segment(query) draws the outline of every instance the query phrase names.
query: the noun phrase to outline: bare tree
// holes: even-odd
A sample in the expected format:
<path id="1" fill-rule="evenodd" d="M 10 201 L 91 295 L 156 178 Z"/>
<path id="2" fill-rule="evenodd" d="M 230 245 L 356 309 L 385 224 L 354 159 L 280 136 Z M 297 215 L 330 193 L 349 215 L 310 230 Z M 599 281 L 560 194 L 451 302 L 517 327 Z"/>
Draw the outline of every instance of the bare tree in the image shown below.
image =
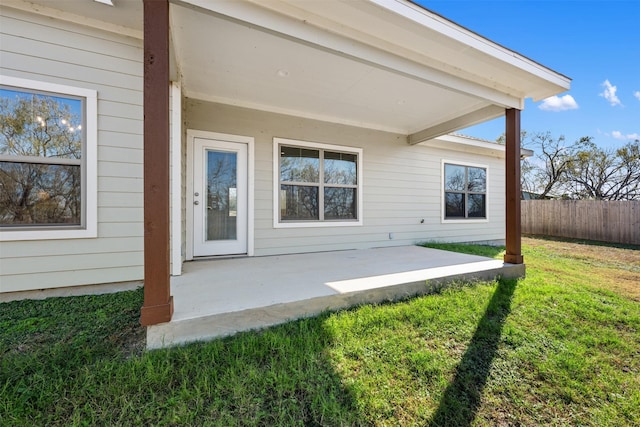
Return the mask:
<path id="1" fill-rule="evenodd" d="M 595 144 L 592 137 L 585 136 L 572 143 L 567 143 L 564 136 L 556 138 L 548 132 L 529 135 L 524 130 L 521 135 L 522 146 L 534 150 L 534 158 L 523 159 L 521 169 L 523 190 L 535 194 L 540 198 L 562 198 L 609 200 L 631 200 L 640 198 L 640 143 L 637 139 L 618 149 L 603 149 Z M 501 136 L 496 142 L 502 143 L 505 136 Z"/>
<path id="2" fill-rule="evenodd" d="M 556 197 L 566 197 L 570 180 L 568 176 L 578 151 L 583 147 L 591 143 L 592 137 L 583 137 L 573 143 L 567 143 L 563 135 L 557 138 L 553 137 L 550 132 L 534 134 L 527 142 L 528 146 L 535 152 L 534 157 L 523 171 L 524 177 L 539 198 Z"/>
<path id="3" fill-rule="evenodd" d="M 602 149 L 589 140 L 582 143 L 572 159 L 568 168 L 567 178 L 573 197 L 583 199 L 610 200 L 635 200 L 640 199 L 640 140 L 635 140 L 616 150 L 612 149 Z"/>
<path id="4" fill-rule="evenodd" d="M 547 180 L 543 179 L 543 175 L 540 170 L 542 165 L 546 163 L 545 156 L 541 154 L 542 151 L 540 145 L 546 145 L 547 141 L 554 143 L 559 142 L 555 140 L 551 142 L 552 138 L 547 134 L 542 133 L 531 136 L 526 130 L 522 130 L 520 135 L 521 147 L 525 149 L 531 149 L 535 154 L 533 158 L 526 157 L 521 160 L 521 190 L 528 193 L 537 195 L 542 198 L 541 193 L 546 187 L 553 187 Z M 497 143 L 504 145 L 506 142 L 506 137 L 504 133 L 496 139 Z M 546 197 L 550 189 L 543 195 Z"/>

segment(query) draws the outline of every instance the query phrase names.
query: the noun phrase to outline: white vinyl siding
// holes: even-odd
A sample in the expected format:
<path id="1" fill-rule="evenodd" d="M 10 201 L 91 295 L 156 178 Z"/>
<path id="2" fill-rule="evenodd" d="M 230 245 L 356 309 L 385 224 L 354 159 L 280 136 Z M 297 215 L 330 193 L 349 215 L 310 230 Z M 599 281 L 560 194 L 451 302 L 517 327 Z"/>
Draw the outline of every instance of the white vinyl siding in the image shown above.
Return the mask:
<path id="1" fill-rule="evenodd" d="M 504 159 L 457 151 L 418 145 L 412 146 L 406 142 L 406 136 L 218 104 L 186 99 L 184 119 L 189 129 L 251 136 L 255 137 L 255 255 L 264 255 L 405 245 L 423 241 L 480 242 L 504 240 Z M 319 142 L 363 149 L 362 199 L 363 207 L 363 225 L 359 227 L 274 228 L 274 162 L 273 137 Z M 443 159 L 464 163 L 482 163 L 492 170 L 487 184 L 493 201 L 486 209 L 491 221 L 482 224 L 466 223 L 453 226 L 441 223 L 441 163 Z"/>
<path id="2" fill-rule="evenodd" d="M 87 89 L 97 92 L 97 189 L 97 237 L 86 239 L 18 241 L 2 242 L 0 249 L 0 292 L 6 292 L 102 283 L 140 280 L 143 276 L 143 137 L 143 88 L 142 41 L 119 35 L 0 6 L 0 75 Z"/>

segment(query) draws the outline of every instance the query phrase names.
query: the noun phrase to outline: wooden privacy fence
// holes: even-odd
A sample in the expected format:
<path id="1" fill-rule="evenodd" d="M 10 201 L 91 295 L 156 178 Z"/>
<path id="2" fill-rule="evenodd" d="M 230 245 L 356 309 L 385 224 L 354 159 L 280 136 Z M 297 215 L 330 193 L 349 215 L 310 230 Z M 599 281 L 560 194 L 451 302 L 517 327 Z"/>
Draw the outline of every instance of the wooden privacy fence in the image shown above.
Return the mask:
<path id="1" fill-rule="evenodd" d="M 553 236 L 640 245 L 640 201 L 602 201 L 580 200 L 522 200 L 522 233 L 528 234 Z"/>

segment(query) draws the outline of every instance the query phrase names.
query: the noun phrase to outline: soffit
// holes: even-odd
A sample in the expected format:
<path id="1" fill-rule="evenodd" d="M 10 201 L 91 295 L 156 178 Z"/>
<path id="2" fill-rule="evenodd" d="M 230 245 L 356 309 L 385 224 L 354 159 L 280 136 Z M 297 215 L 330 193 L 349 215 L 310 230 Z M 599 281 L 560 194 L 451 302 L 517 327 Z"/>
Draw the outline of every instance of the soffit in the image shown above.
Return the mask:
<path id="1" fill-rule="evenodd" d="M 176 6 L 172 8 L 173 40 L 185 94 L 194 98 L 391 131 L 406 134 L 452 119 L 462 112 L 478 109 L 488 104 L 485 100 L 454 91 L 305 43 L 216 15 Z"/>
<path id="2" fill-rule="evenodd" d="M 408 2 L 371 0 L 326 2 L 268 0 L 236 2 L 212 2 L 205 0 L 186 0 L 172 4 L 172 35 L 184 91 L 189 97 L 413 135 L 418 134 L 412 143 L 440 135 L 496 117 L 505 108 L 523 108 L 525 97 L 549 96 L 568 88 L 568 79 L 536 63 Z M 408 8 L 415 16 L 394 9 L 388 5 Z"/>
<path id="3" fill-rule="evenodd" d="M 421 64 L 436 68 L 500 90 L 518 97 L 531 97 L 537 100 L 564 89 L 569 82 L 568 78 L 518 53 L 500 45 L 439 15 L 409 1 L 397 0 L 339 1 L 326 8 L 326 3 L 320 1 L 251 0 L 264 7 L 359 41 L 364 42 L 413 60 Z"/>

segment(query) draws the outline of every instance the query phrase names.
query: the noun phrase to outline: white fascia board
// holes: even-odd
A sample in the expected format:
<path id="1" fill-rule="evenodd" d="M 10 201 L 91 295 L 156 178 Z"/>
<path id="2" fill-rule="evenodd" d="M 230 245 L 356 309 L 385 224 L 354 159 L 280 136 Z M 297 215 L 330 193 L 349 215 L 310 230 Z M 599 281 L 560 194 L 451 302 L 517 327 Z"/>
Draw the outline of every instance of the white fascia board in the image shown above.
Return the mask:
<path id="1" fill-rule="evenodd" d="M 459 144 L 464 146 L 480 148 L 481 149 L 496 150 L 504 152 L 506 150 L 506 146 L 502 144 L 496 142 L 488 141 L 477 138 L 462 135 L 454 134 L 449 135 L 444 135 L 434 139 L 437 141 L 442 141 L 451 144 Z"/>
<path id="2" fill-rule="evenodd" d="M 515 96 L 453 75 L 400 56 L 334 33 L 327 28 L 322 28 L 309 21 L 297 20 L 281 13 L 274 9 L 266 9 L 263 5 L 237 1 L 212 2 L 208 0 L 188 0 L 176 2 L 178 4 L 195 6 L 235 20 L 244 22 L 281 36 L 348 58 L 388 71 L 396 73 L 452 91 L 472 96 L 502 107 L 522 109 L 524 101 L 521 97 Z M 267 2 L 273 8 L 281 3 Z"/>
<path id="3" fill-rule="evenodd" d="M 444 135 L 433 139 L 419 143 L 418 145 L 440 148 L 458 151 L 474 153 L 492 156 L 501 158 L 505 157 L 506 148 L 504 145 L 493 142 L 485 141 L 460 135 Z"/>
<path id="4" fill-rule="evenodd" d="M 143 40 L 143 31 L 137 30 L 116 24 L 95 19 L 46 6 L 32 3 L 21 0 L 2 0 L 1 6 L 33 13 L 44 16 L 78 24 L 134 38 L 139 40 Z"/>
<path id="5" fill-rule="evenodd" d="M 534 155 L 534 151 L 530 149 L 522 148 L 521 146 L 520 152 L 521 158 L 528 158 L 533 156 Z"/>
<path id="6" fill-rule="evenodd" d="M 481 52 L 536 76 L 565 90 L 569 89 L 571 79 L 516 52 L 500 45 L 434 13 L 422 7 L 404 0 L 367 0 L 385 10 L 390 11 L 418 23 L 423 26 L 446 36 Z"/>
<path id="7" fill-rule="evenodd" d="M 431 140 L 422 142 L 417 145 L 449 149 L 457 151 L 470 152 L 504 158 L 506 154 L 506 145 L 495 142 L 488 141 L 468 136 L 455 134 L 449 134 L 440 136 Z M 521 158 L 531 157 L 535 154 L 532 150 L 521 148 Z"/>

